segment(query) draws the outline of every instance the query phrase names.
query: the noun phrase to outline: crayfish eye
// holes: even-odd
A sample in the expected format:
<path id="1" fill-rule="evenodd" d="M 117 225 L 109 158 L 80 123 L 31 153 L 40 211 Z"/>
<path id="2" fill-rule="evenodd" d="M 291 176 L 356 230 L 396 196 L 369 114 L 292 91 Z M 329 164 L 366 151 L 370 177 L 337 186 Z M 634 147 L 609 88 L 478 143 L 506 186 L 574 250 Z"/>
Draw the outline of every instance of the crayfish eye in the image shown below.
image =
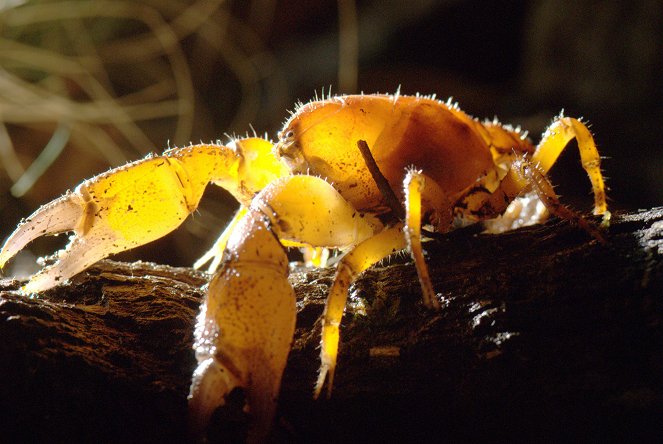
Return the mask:
<path id="1" fill-rule="evenodd" d="M 291 141 L 295 136 L 294 131 L 290 130 L 288 131 L 280 134 L 280 138 L 285 141 Z"/>

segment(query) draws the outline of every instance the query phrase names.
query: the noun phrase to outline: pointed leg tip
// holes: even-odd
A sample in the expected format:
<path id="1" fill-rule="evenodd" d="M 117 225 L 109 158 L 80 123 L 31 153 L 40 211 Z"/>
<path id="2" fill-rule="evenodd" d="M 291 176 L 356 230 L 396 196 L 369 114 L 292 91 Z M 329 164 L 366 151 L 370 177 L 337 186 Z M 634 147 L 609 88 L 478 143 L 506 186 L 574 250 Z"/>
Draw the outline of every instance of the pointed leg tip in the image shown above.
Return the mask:
<path id="1" fill-rule="evenodd" d="M 313 394 L 313 399 L 315 400 L 319 399 L 320 394 L 321 394 L 324 383 L 324 376 L 319 376 L 317 381 L 314 387 Z"/>
<path id="2" fill-rule="evenodd" d="M 314 400 L 318 400 L 320 396 L 322 389 L 322 387 L 317 384 L 315 385 L 313 392 L 313 398 Z"/>
<path id="3" fill-rule="evenodd" d="M 325 381 L 326 381 L 329 375 L 329 368 L 324 363 L 320 369 L 316 383 L 314 387 L 313 399 L 315 400 L 319 399 L 325 385 Z"/>
<path id="4" fill-rule="evenodd" d="M 319 372 L 318 378 L 314 387 L 313 399 L 315 400 L 319 399 L 326 384 L 325 398 L 329 399 L 331 396 L 333 385 L 334 376 L 335 368 L 325 364 L 323 364 L 320 369 L 320 374 Z"/>
<path id="5" fill-rule="evenodd" d="M 611 225 L 610 224 L 612 216 L 610 211 L 606 210 L 602 213 L 602 220 L 600 224 L 601 228 L 607 228 Z"/>

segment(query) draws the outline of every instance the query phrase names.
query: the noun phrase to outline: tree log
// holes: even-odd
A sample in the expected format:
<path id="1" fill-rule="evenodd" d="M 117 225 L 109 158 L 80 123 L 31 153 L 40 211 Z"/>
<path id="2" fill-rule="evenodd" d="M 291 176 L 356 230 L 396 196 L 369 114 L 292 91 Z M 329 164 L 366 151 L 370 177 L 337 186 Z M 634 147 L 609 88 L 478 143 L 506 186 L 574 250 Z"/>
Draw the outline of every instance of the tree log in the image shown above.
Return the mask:
<path id="1" fill-rule="evenodd" d="M 663 442 L 663 208 L 614 216 L 606 244 L 598 243 L 582 231 L 559 220 L 494 236 L 463 229 L 425 244 L 434 285 L 444 309 L 435 313 L 423 309 L 415 268 L 404 254 L 364 273 L 350 289 L 350 303 L 343 320 L 339 364 L 332 398 L 314 401 L 311 394 L 318 366 L 319 320 L 335 270 L 294 268 L 290 278 L 297 294 L 298 319 L 295 340 L 285 373 L 273 437 L 274 442 L 356 442 L 379 439 L 396 442 L 568 440 L 632 441 L 655 438 Z M 105 260 L 63 285 L 34 297 L 18 296 L 19 281 L 0 281 L 0 441 L 186 442 L 186 396 L 195 361 L 191 343 L 195 318 L 209 275 L 192 270 L 138 262 L 129 264 Z M 209 438 L 222 440 L 246 426 L 247 419 L 230 411 L 217 414 L 218 429 Z"/>

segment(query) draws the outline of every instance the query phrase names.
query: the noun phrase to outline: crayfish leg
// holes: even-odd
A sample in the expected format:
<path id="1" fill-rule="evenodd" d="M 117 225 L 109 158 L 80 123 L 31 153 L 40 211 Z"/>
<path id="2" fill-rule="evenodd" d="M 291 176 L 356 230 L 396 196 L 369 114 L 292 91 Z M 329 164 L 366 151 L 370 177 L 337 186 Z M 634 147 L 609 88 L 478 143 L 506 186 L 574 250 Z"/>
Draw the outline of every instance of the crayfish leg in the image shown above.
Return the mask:
<path id="1" fill-rule="evenodd" d="M 313 248 L 331 246 L 342 249 L 358 245 L 339 262 L 337 273 L 326 305 L 323 326 L 320 376 L 315 391 L 319 395 L 328 373 L 333 378 L 339 338 L 339 325 L 345 306 L 349 285 L 359 273 L 390 254 L 406 247 L 401 225 L 385 230 L 377 218 L 369 214 L 361 214 L 330 184 L 319 177 L 303 175 L 295 175 L 275 180 L 255 197 L 249 209 L 250 214 L 261 213 L 269 220 L 269 226 L 283 243 L 301 246 L 303 244 Z M 230 241 L 225 256 L 231 257 L 233 249 Z M 255 251 L 263 251 L 262 246 Z"/>
<path id="2" fill-rule="evenodd" d="M 578 144 L 582 166 L 589 178 L 592 186 L 594 197 L 594 214 L 603 216 L 602 226 L 609 226 L 611 214 L 607 208 L 605 186 L 600 167 L 601 159 L 592 135 L 587 126 L 578 119 L 560 116 L 548 127 L 536 149 L 527 163 L 537 167 L 530 170 L 538 177 L 544 178 L 547 183 L 546 173 L 550 170 L 570 141 L 575 138 Z M 531 182 L 514 164 L 498 187 L 486 202 L 486 207 L 492 209 L 493 214 L 499 214 L 507 210 L 507 203 L 511 202 L 531 186 Z M 555 192 L 542 194 L 549 196 L 556 196 L 552 200 L 541 197 L 541 200 L 551 212 L 557 207 L 562 206 L 550 202 L 558 201 Z M 504 231 L 509 224 L 496 221 L 496 224 L 489 223 L 489 231 Z M 516 153 L 515 164 L 519 158 L 524 160 L 523 153 Z M 541 221 L 546 217 L 542 214 Z"/>
<path id="3" fill-rule="evenodd" d="M 389 255 L 406 247 L 405 238 L 403 234 L 403 225 L 399 224 L 387 229 L 364 241 L 358 245 L 339 261 L 335 277 L 327 299 L 323 315 L 321 349 L 321 365 L 317 381 L 314 390 L 314 397 L 318 398 L 327 380 L 327 397 L 331 394 L 336 365 L 338 348 L 340 337 L 340 324 L 347 301 L 349 286 L 360 273 Z"/>
<path id="4" fill-rule="evenodd" d="M 330 184 L 319 177 L 303 175 L 293 175 L 273 182 L 260 193 L 251 204 L 251 208 L 259 210 L 270 219 L 271 225 L 281 241 L 289 245 L 302 245 L 310 247 L 325 247 L 348 248 L 372 236 L 384 227 L 378 218 L 370 214 L 361 214 Z M 326 224 L 330 228 L 323 229 Z"/>
<path id="5" fill-rule="evenodd" d="M 587 126 L 578 119 L 561 116 L 550 125 L 545 132 L 536 150 L 532 156 L 531 162 L 545 175 L 557 160 L 562 151 L 573 138 L 577 140 L 582 166 L 585 170 L 592 185 L 594 196 L 594 215 L 604 215 L 604 222 L 608 223 L 610 215 L 607 209 L 605 186 L 600 167 L 600 157 L 593 137 Z"/>
<path id="6" fill-rule="evenodd" d="M 233 218 L 209 250 L 194 263 L 193 268 L 198 269 L 209 262 L 207 273 L 214 273 L 218 268 L 222 261 L 225 248 L 229 238 L 233 230 L 241 219 L 247 214 L 247 207 L 241 205 Z"/>
<path id="7" fill-rule="evenodd" d="M 425 185 L 423 173 L 415 169 L 410 169 L 405 177 L 404 184 L 406 199 L 405 203 L 406 215 L 405 237 L 407 241 L 407 245 L 414 260 L 417 271 L 422 292 L 424 305 L 430 309 L 439 310 L 440 306 L 439 302 L 433 289 L 427 265 L 426 265 L 421 243 L 421 224 L 422 216 L 421 212 L 422 204 L 422 194 Z"/>
<path id="8" fill-rule="evenodd" d="M 320 247 L 315 247 L 305 246 L 301 248 L 303 255 L 306 267 L 325 268 L 329 259 L 330 252 L 328 248 Z"/>
<path id="9" fill-rule="evenodd" d="M 583 229 L 600 242 L 605 244 L 605 239 L 598 227 L 578 213 L 572 210 L 561 203 L 552 185 L 546 176 L 542 168 L 538 165 L 529 160 L 524 156 L 517 156 L 513 164 L 513 171 L 523 180 L 529 184 L 540 200 L 550 213 L 560 218 L 567 220 Z"/>

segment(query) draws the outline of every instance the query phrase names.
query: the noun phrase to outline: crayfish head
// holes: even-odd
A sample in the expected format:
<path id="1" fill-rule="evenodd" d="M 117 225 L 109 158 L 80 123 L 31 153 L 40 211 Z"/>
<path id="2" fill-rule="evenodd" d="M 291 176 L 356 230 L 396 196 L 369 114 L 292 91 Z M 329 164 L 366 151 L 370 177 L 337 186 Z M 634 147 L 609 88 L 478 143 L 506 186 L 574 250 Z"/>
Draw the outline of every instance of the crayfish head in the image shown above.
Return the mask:
<path id="1" fill-rule="evenodd" d="M 287 126 L 284 130 L 279 133 L 279 140 L 274 147 L 274 155 L 281 159 L 289 168 L 292 172 L 304 173 L 308 168 L 308 164 L 305 158 L 304 158 L 301 146 L 295 132 Z"/>

